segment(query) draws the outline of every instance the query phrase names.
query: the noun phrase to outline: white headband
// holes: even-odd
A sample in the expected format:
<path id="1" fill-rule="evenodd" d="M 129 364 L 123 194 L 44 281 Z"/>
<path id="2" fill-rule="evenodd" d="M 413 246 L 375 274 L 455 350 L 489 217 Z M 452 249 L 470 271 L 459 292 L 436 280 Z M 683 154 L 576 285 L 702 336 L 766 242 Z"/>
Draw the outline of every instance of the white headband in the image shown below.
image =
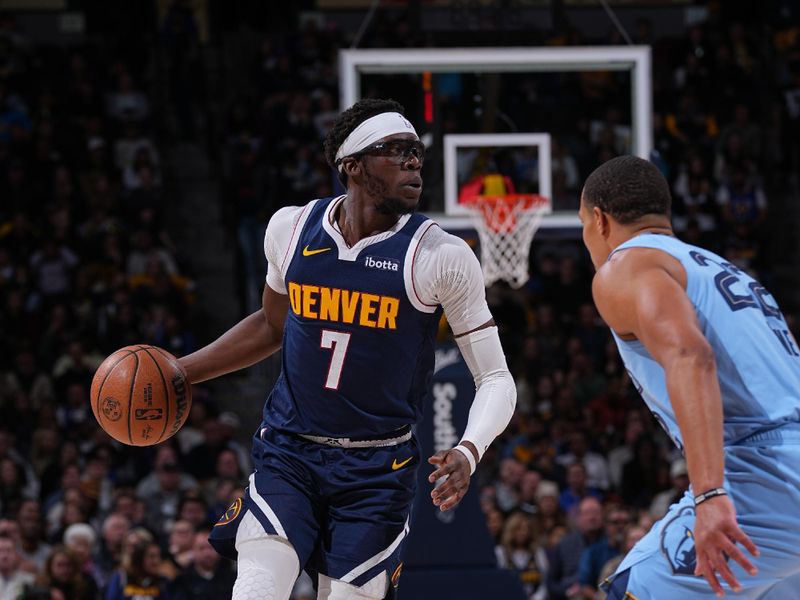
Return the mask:
<path id="1" fill-rule="evenodd" d="M 388 112 L 376 115 L 362 122 L 351 132 L 338 149 L 335 156 L 336 161 L 360 151 L 387 136 L 400 133 L 412 133 L 418 138 L 417 134 L 412 124 L 402 115 L 396 112 Z M 342 171 L 343 167 L 340 163 L 337 168 Z"/>

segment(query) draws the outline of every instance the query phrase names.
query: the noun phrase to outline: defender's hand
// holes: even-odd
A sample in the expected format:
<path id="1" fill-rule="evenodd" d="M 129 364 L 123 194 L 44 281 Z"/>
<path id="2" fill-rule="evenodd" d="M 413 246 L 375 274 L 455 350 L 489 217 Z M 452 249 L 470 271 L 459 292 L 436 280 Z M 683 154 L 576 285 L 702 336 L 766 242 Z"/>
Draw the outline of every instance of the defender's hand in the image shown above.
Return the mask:
<path id="1" fill-rule="evenodd" d="M 445 481 L 431 492 L 434 505 L 439 507 L 442 512 L 455 507 L 466 494 L 470 481 L 470 465 L 467 459 L 459 450 L 452 450 L 440 451 L 428 459 L 429 463 L 438 466 L 428 477 L 429 482 L 433 483 L 442 477 L 446 477 Z"/>
<path id="2" fill-rule="evenodd" d="M 717 571 L 735 592 L 741 591 L 741 586 L 729 568 L 725 555 L 736 561 L 745 571 L 754 576 L 758 571 L 736 544 L 741 543 L 752 556 L 758 556 L 759 552 L 756 546 L 737 524 L 735 508 L 728 496 L 717 496 L 696 506 L 696 519 L 694 531 L 697 561 L 695 575 L 702 575 L 719 598 L 725 595 L 717 577 Z"/>

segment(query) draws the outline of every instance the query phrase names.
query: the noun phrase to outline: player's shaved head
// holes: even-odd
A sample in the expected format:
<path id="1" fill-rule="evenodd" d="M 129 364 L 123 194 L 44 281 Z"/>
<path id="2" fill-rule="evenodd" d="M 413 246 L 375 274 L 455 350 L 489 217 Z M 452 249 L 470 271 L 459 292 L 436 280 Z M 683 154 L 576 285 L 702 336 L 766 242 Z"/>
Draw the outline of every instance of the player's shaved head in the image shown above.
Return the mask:
<path id="1" fill-rule="evenodd" d="M 657 215 L 669 217 L 671 209 L 671 196 L 668 183 L 658 169 L 650 162 L 635 156 L 628 155 L 614 158 L 606 162 L 592 172 L 585 182 L 582 197 L 589 209 L 596 206 L 613 217 L 619 224 L 630 224 L 647 215 Z"/>
<path id="2" fill-rule="evenodd" d="M 396 112 L 404 115 L 405 109 L 401 104 L 391 99 L 364 99 L 357 102 L 340 115 L 327 135 L 323 143 L 325 157 L 328 163 L 332 168 L 336 168 L 336 152 L 351 132 L 364 121 L 376 115 L 387 112 Z M 342 184 L 346 186 L 346 174 L 340 173 Z"/>

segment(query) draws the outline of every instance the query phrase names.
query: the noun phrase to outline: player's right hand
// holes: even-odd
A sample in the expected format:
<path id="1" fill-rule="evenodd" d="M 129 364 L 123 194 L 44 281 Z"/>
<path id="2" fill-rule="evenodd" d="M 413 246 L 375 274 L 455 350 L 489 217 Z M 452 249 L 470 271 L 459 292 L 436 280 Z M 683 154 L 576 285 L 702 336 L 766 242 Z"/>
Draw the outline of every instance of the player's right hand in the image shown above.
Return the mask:
<path id="1" fill-rule="evenodd" d="M 727 557 L 734 559 L 749 575 L 755 575 L 758 571 L 737 545 L 738 542 L 747 549 L 752 556 L 757 557 L 760 553 L 751 539 L 739 528 L 733 503 L 727 496 L 717 496 L 697 505 L 694 532 L 697 562 L 694 574 L 704 577 L 718 597 L 724 597 L 724 592 L 717 576 L 718 572 L 735 593 L 741 590 L 740 584 L 729 568 Z"/>
<path id="2" fill-rule="evenodd" d="M 431 492 L 431 495 L 434 505 L 439 507 L 441 512 L 455 507 L 465 496 L 469 486 L 471 470 L 469 462 L 463 454 L 457 450 L 439 451 L 428 459 L 429 463 L 437 466 L 436 470 L 428 476 L 430 484 L 445 476 L 445 481 Z"/>

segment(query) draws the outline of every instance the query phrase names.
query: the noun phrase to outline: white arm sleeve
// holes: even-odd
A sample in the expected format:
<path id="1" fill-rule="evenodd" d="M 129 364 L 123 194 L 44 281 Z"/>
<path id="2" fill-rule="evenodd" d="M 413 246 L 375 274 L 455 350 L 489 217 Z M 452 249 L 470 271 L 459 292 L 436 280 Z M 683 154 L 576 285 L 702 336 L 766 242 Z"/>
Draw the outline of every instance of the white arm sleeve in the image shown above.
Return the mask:
<path id="1" fill-rule="evenodd" d="M 516 386 L 507 366 L 496 326 L 479 330 L 457 338 L 456 342 L 475 380 L 477 390 L 470 411 L 462 441 L 470 441 L 476 446 L 480 459 L 490 444 L 506 427 L 510 421 L 516 405 Z"/>
<path id="2" fill-rule="evenodd" d="M 419 300 L 429 306 L 441 305 L 454 334 L 459 335 L 477 328 L 491 320 L 492 316 L 487 305 L 483 275 L 480 264 L 471 248 L 461 239 L 444 231 L 439 226 L 432 226 L 420 241 L 413 268 L 414 289 L 418 291 Z"/>
<path id="3" fill-rule="evenodd" d="M 475 380 L 477 391 L 470 410 L 467 426 L 462 440 L 473 442 L 481 458 L 496 436 L 503 431 L 511 419 L 516 403 L 516 389 L 512 376 L 508 370 L 496 327 L 474 330 L 493 319 L 486 301 L 484 281 L 480 264 L 472 250 L 463 240 L 436 227 L 432 228 L 421 238 L 414 266 L 414 289 L 419 291 L 419 299 L 426 305 L 441 305 L 453 331 L 457 335 L 456 342 Z"/>
<path id="4" fill-rule="evenodd" d="M 275 213 L 268 223 L 264 240 L 264 251 L 268 266 L 266 278 L 266 282 L 271 289 L 281 294 L 287 294 L 285 283 L 285 275 L 290 261 L 289 256 L 290 252 L 296 244 L 299 234 L 311 204 L 303 206 L 292 206 L 282 208 Z"/>

